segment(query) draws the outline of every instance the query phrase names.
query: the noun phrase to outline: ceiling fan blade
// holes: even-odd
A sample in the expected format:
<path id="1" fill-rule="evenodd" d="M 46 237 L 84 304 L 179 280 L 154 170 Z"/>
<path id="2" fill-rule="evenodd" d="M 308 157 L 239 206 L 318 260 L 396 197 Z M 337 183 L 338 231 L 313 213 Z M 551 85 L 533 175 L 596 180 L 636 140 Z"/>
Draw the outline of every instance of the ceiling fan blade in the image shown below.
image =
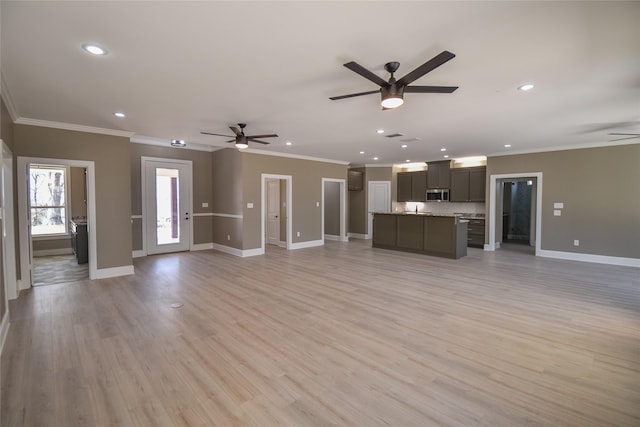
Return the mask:
<path id="1" fill-rule="evenodd" d="M 610 141 L 610 142 L 617 141 L 625 140 L 629 139 L 640 138 L 640 135 L 635 135 L 637 136 L 629 136 L 622 138 L 611 140 Z"/>
<path id="2" fill-rule="evenodd" d="M 433 58 L 409 73 L 396 82 L 400 85 L 407 85 L 450 60 L 454 58 L 456 55 L 448 51 L 444 51 L 439 54 Z"/>
<path id="3" fill-rule="evenodd" d="M 234 139 L 226 141 L 228 143 L 236 142 L 236 139 Z"/>
<path id="4" fill-rule="evenodd" d="M 344 64 L 343 65 L 347 68 L 367 79 L 378 85 L 382 87 L 388 87 L 389 83 L 377 75 L 360 65 L 352 61 Z"/>
<path id="5" fill-rule="evenodd" d="M 365 92 L 357 93 L 346 95 L 331 97 L 328 99 L 333 100 L 338 100 L 343 99 L 360 96 L 378 93 L 380 93 L 380 90 L 372 90 L 374 91 L 369 91 Z"/>
<path id="6" fill-rule="evenodd" d="M 238 136 L 242 135 L 242 132 L 236 127 L 232 126 L 228 127 L 233 131 L 236 136 Z"/>
<path id="7" fill-rule="evenodd" d="M 640 136 L 640 133 L 609 133 L 609 135 L 624 136 L 632 136 L 632 135 L 637 137 Z"/>
<path id="8" fill-rule="evenodd" d="M 228 137 L 232 137 L 228 135 L 217 134 L 215 133 L 203 132 L 199 132 L 202 134 L 218 136 Z"/>
<path id="9" fill-rule="evenodd" d="M 403 89 L 405 93 L 451 93 L 455 91 L 459 87 L 455 86 L 407 86 Z"/>
<path id="10" fill-rule="evenodd" d="M 262 141 L 248 137 L 247 136 L 247 140 L 253 142 L 259 143 L 261 144 L 265 144 L 267 145 L 271 143 L 263 141 Z"/>
<path id="11" fill-rule="evenodd" d="M 265 138 L 278 137 L 278 135 L 276 134 L 265 134 L 261 135 L 251 135 L 245 136 L 250 139 L 253 138 Z"/>

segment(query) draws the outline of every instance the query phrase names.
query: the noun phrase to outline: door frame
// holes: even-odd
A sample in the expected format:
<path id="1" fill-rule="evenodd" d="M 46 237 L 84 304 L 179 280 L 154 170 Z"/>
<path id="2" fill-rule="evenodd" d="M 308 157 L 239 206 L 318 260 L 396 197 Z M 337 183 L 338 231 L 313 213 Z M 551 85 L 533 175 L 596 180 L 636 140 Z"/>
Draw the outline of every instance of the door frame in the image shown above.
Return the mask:
<path id="1" fill-rule="evenodd" d="M 192 161 L 188 160 L 175 159 L 141 156 L 141 194 L 142 250 L 142 256 L 146 256 L 149 255 L 147 241 L 147 220 L 149 219 L 146 210 L 146 162 L 159 162 L 163 163 L 184 165 L 188 166 L 189 172 L 189 178 L 190 182 L 188 186 L 187 202 L 190 215 L 188 235 L 189 235 L 189 251 L 193 251 L 193 236 L 193 221 L 194 217 L 193 212 L 193 170 Z"/>
<path id="2" fill-rule="evenodd" d="M 377 184 L 385 184 L 388 188 L 388 204 L 386 212 L 391 212 L 392 201 L 391 200 L 391 181 L 368 181 L 367 190 L 367 232 L 366 239 L 372 239 L 373 231 L 373 211 L 371 205 L 371 199 L 370 195 L 372 192 L 372 185 Z"/>
<path id="3" fill-rule="evenodd" d="M 543 172 L 528 173 L 494 174 L 490 175 L 489 204 L 488 229 L 488 244 L 484 244 L 484 250 L 489 251 L 495 251 L 499 246 L 499 242 L 496 242 L 496 227 L 498 207 L 502 206 L 502 191 L 497 181 L 505 179 L 532 178 L 536 178 L 535 193 L 535 255 L 539 256 L 541 252 L 542 215 L 541 211 L 542 205 Z"/>
<path id="4" fill-rule="evenodd" d="M 346 196 L 345 187 L 346 179 L 322 178 L 322 191 L 321 199 L 322 211 L 321 232 L 323 243 L 325 239 L 325 217 L 324 213 L 325 201 L 325 185 L 329 182 L 337 182 L 339 185 L 339 195 L 340 205 L 339 209 L 340 221 L 340 230 L 339 241 L 347 242 L 348 238 L 346 232 Z"/>
<path id="5" fill-rule="evenodd" d="M 6 301 L 16 299 L 18 294 L 18 285 L 17 280 L 15 244 L 14 189 L 13 183 L 14 181 L 14 164 L 12 152 L 6 144 L 2 142 L 1 168 L 2 178 L 1 200 L 2 209 L 0 213 L 2 220 L 2 249 L 3 257 L 2 262 L 5 287 L 5 295 Z M 7 169 L 5 163 L 9 165 Z M 6 181 L 5 176 L 9 178 Z"/>
<path id="6" fill-rule="evenodd" d="M 16 170 L 18 198 L 18 222 L 20 249 L 20 265 L 21 277 L 19 281 L 19 290 L 29 289 L 32 285 L 32 278 L 31 271 L 32 259 L 31 242 L 29 228 L 28 195 L 28 182 L 27 169 L 30 164 L 48 164 L 72 167 L 81 167 L 86 169 L 87 201 L 87 221 L 89 252 L 88 256 L 89 268 L 89 279 L 93 280 L 97 278 L 96 198 L 95 189 L 95 165 L 94 161 L 64 159 L 27 157 L 18 156 Z"/>
<path id="7" fill-rule="evenodd" d="M 261 216 L 260 225 L 261 247 L 261 252 L 265 254 L 266 244 L 265 232 L 266 214 L 267 207 L 266 204 L 266 186 L 267 180 L 277 179 L 286 181 L 286 190 L 284 199 L 286 204 L 286 237 L 285 246 L 287 250 L 291 250 L 292 240 L 292 214 L 293 210 L 292 205 L 292 175 L 282 175 L 261 173 Z M 282 204 L 282 197 L 280 201 Z"/>

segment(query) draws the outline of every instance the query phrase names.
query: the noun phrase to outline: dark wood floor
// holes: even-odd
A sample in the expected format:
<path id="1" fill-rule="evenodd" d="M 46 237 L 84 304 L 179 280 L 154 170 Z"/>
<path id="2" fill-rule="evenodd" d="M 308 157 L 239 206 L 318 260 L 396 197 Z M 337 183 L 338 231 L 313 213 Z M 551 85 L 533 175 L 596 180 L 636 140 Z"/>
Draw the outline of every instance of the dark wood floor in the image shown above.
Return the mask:
<path id="1" fill-rule="evenodd" d="M 37 287 L 11 303 L 11 326 L 2 358 L 1 426 L 433 426 L 640 426 L 640 273 L 639 269 L 537 258 L 518 251 L 485 252 L 470 248 L 468 257 L 452 260 L 373 249 L 367 241 L 353 241 L 294 251 L 271 247 L 266 255 L 244 259 L 212 251 L 154 256 L 135 260 L 135 276 Z M 184 304 L 180 309 L 170 308 L 175 301 Z"/>

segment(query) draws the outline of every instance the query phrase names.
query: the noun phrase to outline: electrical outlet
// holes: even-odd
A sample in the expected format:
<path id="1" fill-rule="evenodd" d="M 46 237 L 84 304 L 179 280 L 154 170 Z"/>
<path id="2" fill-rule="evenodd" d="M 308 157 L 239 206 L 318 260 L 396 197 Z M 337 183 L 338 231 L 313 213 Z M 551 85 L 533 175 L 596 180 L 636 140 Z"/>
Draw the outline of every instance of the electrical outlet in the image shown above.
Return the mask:
<path id="1" fill-rule="evenodd" d="M 228 233 L 227 238 L 227 240 L 230 241 L 230 236 Z"/>
<path id="2" fill-rule="evenodd" d="M 298 230 L 297 235 L 297 237 L 300 237 L 301 234 Z"/>
<path id="3" fill-rule="evenodd" d="M 580 244 L 579 240 L 574 240 L 573 243 L 574 246 L 579 246 L 579 242 Z"/>

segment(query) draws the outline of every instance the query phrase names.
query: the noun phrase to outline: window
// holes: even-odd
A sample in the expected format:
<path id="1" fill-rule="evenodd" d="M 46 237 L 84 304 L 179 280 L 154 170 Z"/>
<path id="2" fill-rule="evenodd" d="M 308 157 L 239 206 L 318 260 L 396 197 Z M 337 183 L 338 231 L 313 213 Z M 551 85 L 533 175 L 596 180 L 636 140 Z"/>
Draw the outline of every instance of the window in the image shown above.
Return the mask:
<path id="1" fill-rule="evenodd" d="M 29 172 L 30 212 L 31 222 L 32 236 L 67 234 L 67 174 L 67 168 L 61 166 L 39 165 L 30 165 Z"/>

